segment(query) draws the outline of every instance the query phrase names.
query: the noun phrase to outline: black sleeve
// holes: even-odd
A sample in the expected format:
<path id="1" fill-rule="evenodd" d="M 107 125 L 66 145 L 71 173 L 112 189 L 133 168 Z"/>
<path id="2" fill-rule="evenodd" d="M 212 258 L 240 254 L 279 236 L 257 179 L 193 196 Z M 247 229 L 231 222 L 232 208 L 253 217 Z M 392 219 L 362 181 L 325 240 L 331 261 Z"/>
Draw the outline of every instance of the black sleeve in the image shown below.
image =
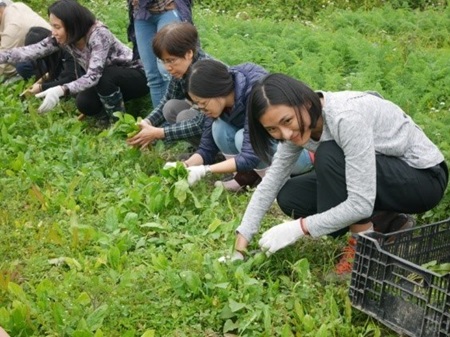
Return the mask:
<path id="1" fill-rule="evenodd" d="M 77 79 L 77 70 L 79 67 L 73 57 L 68 52 L 64 52 L 61 59 L 62 65 L 62 69 L 60 73 L 57 78 L 43 83 L 42 88 L 43 91 L 56 86 L 71 82 Z"/>

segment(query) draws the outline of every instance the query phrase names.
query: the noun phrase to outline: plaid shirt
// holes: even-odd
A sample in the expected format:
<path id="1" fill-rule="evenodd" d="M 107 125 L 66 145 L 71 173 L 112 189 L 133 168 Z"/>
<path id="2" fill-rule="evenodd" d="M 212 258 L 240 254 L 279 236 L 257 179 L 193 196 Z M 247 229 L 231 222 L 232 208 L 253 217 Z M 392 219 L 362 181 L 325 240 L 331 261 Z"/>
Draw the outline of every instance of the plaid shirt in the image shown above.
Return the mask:
<path id="1" fill-rule="evenodd" d="M 184 76 L 180 80 L 172 76 L 164 96 L 157 107 L 145 118 L 150 121 L 152 125 L 156 127 L 160 126 L 164 127 L 165 139 L 169 141 L 175 140 L 186 139 L 197 136 L 200 136 L 202 133 L 205 116 L 203 113 L 199 113 L 198 116 L 192 119 L 168 125 L 163 114 L 163 107 L 170 99 L 177 99 L 181 100 L 185 99 L 189 99 L 186 89 L 186 77 L 189 69 Z M 193 64 L 199 60 L 208 59 L 212 58 L 201 50 L 200 49 L 193 61 Z"/>

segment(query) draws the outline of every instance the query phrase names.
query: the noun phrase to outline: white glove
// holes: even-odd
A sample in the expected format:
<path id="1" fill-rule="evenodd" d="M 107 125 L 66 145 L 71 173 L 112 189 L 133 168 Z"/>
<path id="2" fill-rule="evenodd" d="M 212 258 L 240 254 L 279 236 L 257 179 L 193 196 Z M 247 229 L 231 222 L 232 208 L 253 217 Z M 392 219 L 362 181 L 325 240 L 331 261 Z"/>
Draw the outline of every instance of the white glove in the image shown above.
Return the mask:
<path id="1" fill-rule="evenodd" d="M 219 258 L 218 261 L 222 263 L 225 263 L 237 261 L 242 261 L 244 260 L 244 256 L 241 252 L 237 251 L 233 251 L 235 252 L 231 255 L 226 255 Z"/>
<path id="2" fill-rule="evenodd" d="M 166 162 L 164 166 L 163 167 L 164 171 L 165 170 L 176 167 L 177 163 L 178 162 Z"/>
<path id="3" fill-rule="evenodd" d="M 188 172 L 188 182 L 189 186 L 192 186 L 204 177 L 205 177 L 208 172 L 208 170 L 209 166 L 205 165 L 200 165 L 198 166 L 191 166 L 187 168 Z"/>
<path id="4" fill-rule="evenodd" d="M 57 86 L 48 89 L 42 92 L 35 95 L 36 97 L 45 99 L 38 109 L 39 113 L 44 113 L 50 110 L 55 107 L 58 103 L 59 101 L 59 97 L 64 96 L 64 91 L 62 87 L 63 86 Z"/>
<path id="5" fill-rule="evenodd" d="M 300 222 L 300 218 L 292 221 L 286 222 L 275 226 L 263 233 L 262 237 L 259 241 L 259 245 L 262 250 L 266 252 L 266 255 L 270 255 L 283 248 L 294 243 L 298 240 L 305 235 L 301 227 Z"/>

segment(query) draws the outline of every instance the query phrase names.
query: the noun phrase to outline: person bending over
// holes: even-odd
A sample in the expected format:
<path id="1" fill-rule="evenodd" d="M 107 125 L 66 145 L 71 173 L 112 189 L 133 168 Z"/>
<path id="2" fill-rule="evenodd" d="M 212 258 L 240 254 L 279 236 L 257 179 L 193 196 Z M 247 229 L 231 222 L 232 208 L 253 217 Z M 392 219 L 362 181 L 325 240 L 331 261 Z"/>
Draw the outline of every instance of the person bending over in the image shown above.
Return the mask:
<path id="1" fill-rule="evenodd" d="M 276 198 L 282 211 L 295 219 L 275 226 L 264 232 L 259 242 L 260 247 L 270 254 L 296 242 L 306 236 L 341 235 L 349 231 L 353 234 L 372 230 L 371 217 L 375 210 L 415 214 L 425 212 L 436 206 L 443 197 L 448 181 L 448 169 L 442 153 L 437 147 L 401 108 L 389 101 L 367 92 L 346 91 L 338 92 L 314 91 L 304 83 L 282 74 L 272 74 L 254 86 L 249 98 L 249 126 L 251 142 L 258 156 L 264 160 L 270 152 L 271 143 L 274 139 L 282 141 L 274 157 L 270 168 L 252 196 L 237 232 L 236 250 L 231 259 L 242 259 L 248 244 L 259 229 L 262 218 Z M 314 171 L 291 178 L 290 173 L 303 148 L 315 152 Z M 352 254 L 345 254 L 336 266 L 336 274 L 351 273 Z M 348 250 L 354 251 L 356 240 L 351 235 Z"/>

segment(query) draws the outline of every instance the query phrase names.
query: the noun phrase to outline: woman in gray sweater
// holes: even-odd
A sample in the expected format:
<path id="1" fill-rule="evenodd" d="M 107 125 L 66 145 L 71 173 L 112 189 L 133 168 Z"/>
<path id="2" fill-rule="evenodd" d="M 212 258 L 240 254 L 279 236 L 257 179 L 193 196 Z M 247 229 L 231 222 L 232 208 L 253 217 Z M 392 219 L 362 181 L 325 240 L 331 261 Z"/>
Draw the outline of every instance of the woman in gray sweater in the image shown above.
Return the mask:
<path id="1" fill-rule="evenodd" d="M 270 145 L 274 138 L 281 141 L 268 172 L 252 197 L 237 232 L 236 251 L 233 258 L 242 258 L 248 244 L 259 229 L 262 218 L 276 198 L 282 211 L 295 219 L 275 226 L 265 232 L 259 242 L 260 247 L 268 253 L 272 253 L 299 240 L 304 236 L 340 235 L 348 231 L 355 233 L 372 230 L 371 217 L 374 211 L 388 211 L 414 214 L 424 212 L 436 206 L 442 198 L 448 182 L 448 170 L 442 153 L 406 113 L 393 103 L 371 93 L 346 91 L 342 92 L 315 92 L 302 82 L 281 74 L 271 74 L 253 88 L 248 104 L 250 138 L 256 154 L 264 160 L 270 154 Z M 315 171 L 291 178 L 290 172 L 303 148 L 315 152 Z M 345 254 L 346 260 L 339 263 L 337 273 L 351 272 L 351 254 Z M 349 243 L 354 247 L 356 241 L 352 238 Z"/>

